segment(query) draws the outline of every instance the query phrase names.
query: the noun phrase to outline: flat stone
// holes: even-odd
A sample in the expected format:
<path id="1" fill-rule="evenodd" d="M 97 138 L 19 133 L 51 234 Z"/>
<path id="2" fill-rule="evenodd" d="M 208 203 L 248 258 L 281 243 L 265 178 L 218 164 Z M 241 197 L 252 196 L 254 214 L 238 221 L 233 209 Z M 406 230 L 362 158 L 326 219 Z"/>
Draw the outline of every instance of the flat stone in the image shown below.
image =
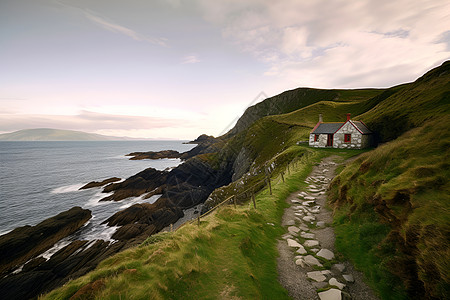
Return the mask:
<path id="1" fill-rule="evenodd" d="M 293 238 L 293 236 L 291 234 L 287 233 L 283 235 L 282 238 L 285 239 Z"/>
<path id="2" fill-rule="evenodd" d="M 287 239 L 288 246 L 291 247 L 300 247 L 303 246 L 296 241 L 292 239 Z"/>
<path id="3" fill-rule="evenodd" d="M 322 270 L 321 273 L 326 276 L 328 276 L 332 274 L 330 270 Z"/>
<path id="4" fill-rule="evenodd" d="M 313 251 L 311 252 L 317 253 L 319 250 L 320 249 L 314 248 L 309 250 Z"/>
<path id="5" fill-rule="evenodd" d="M 313 189 L 317 188 L 317 186 L 312 184 L 307 187 L 309 188 L 313 188 Z"/>
<path id="6" fill-rule="evenodd" d="M 324 227 L 326 226 L 325 222 L 321 221 L 318 221 L 316 225 L 317 225 L 317 227 L 325 228 Z"/>
<path id="7" fill-rule="evenodd" d="M 288 230 L 291 234 L 295 234 L 299 232 L 301 230 L 297 227 L 293 226 L 289 226 L 288 229 Z"/>
<path id="8" fill-rule="evenodd" d="M 315 220 L 316 218 L 313 216 L 306 216 L 302 218 L 305 222 L 311 222 Z"/>
<path id="9" fill-rule="evenodd" d="M 303 231 L 309 231 L 309 228 L 306 226 L 302 224 L 302 225 L 299 226 L 299 228 Z"/>
<path id="10" fill-rule="evenodd" d="M 313 282 L 312 285 L 317 289 L 321 289 L 325 288 L 328 284 L 325 282 Z"/>
<path id="11" fill-rule="evenodd" d="M 336 278 L 331 278 L 328 283 L 329 283 L 329 285 L 335 286 L 339 288 L 341 291 L 345 286 L 345 284 L 341 283 L 336 280 Z"/>
<path id="12" fill-rule="evenodd" d="M 315 238 L 315 234 L 311 233 L 301 233 L 300 236 L 305 239 L 313 239 Z"/>
<path id="13" fill-rule="evenodd" d="M 291 202 L 294 203 L 301 203 L 301 201 L 294 199 L 292 199 Z"/>
<path id="14" fill-rule="evenodd" d="M 326 277 L 319 271 L 314 271 L 310 272 L 307 272 L 307 277 L 317 282 L 322 282 L 326 280 Z"/>
<path id="15" fill-rule="evenodd" d="M 304 262 L 310 266 L 317 266 L 321 267 L 323 266 L 315 257 L 311 255 L 308 255 L 303 258 Z"/>
<path id="16" fill-rule="evenodd" d="M 314 247 L 319 245 L 319 242 L 316 240 L 308 240 L 304 242 L 304 246 L 307 247 Z"/>
<path id="17" fill-rule="evenodd" d="M 332 266 L 335 267 L 339 272 L 343 272 L 345 269 L 345 265 L 343 264 L 336 264 Z"/>
<path id="18" fill-rule="evenodd" d="M 326 291 L 318 293 L 320 300 L 341 300 L 342 298 L 341 291 L 333 288 Z"/>
<path id="19" fill-rule="evenodd" d="M 318 193 L 323 190 L 320 189 L 309 189 L 308 191 L 312 193 Z"/>
<path id="20" fill-rule="evenodd" d="M 310 210 L 311 213 L 316 214 L 320 213 L 320 207 L 318 208 L 314 208 Z"/>
<path id="21" fill-rule="evenodd" d="M 325 249 L 321 249 L 317 254 L 319 256 L 324 258 L 328 260 L 332 260 L 335 256 L 333 252 L 329 250 L 324 248 Z"/>
<path id="22" fill-rule="evenodd" d="M 298 248 L 296 252 L 296 253 L 301 254 L 306 254 L 307 253 L 306 249 L 302 246 Z"/>
<path id="23" fill-rule="evenodd" d="M 347 281 L 345 282 L 352 283 L 354 282 L 354 278 L 353 275 L 349 274 L 343 274 L 343 276 L 342 274 L 343 278 Z"/>
<path id="24" fill-rule="evenodd" d="M 296 258 L 295 264 L 303 268 L 307 266 L 306 265 L 303 259 L 304 258 L 298 258 L 297 260 Z"/>
<path id="25" fill-rule="evenodd" d="M 304 196 L 303 198 L 306 200 L 315 200 L 316 198 L 317 197 L 309 196 Z"/>
<path id="26" fill-rule="evenodd" d="M 291 225 L 295 225 L 295 221 L 294 220 L 290 220 L 286 222 L 286 225 L 291 226 Z"/>

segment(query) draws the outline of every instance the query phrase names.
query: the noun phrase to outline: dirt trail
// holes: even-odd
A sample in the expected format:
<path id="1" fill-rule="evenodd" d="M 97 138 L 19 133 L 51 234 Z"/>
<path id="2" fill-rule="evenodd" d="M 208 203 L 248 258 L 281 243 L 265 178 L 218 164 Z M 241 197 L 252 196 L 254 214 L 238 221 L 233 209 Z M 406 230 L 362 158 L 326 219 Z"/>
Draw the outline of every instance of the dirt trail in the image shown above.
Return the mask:
<path id="1" fill-rule="evenodd" d="M 339 299 L 374 300 L 378 299 L 373 292 L 363 281 L 363 275 L 354 269 L 349 261 L 338 262 L 334 255 L 335 236 L 332 226 L 332 212 L 325 208 L 326 200 L 326 191 L 335 173 L 337 156 L 332 156 L 324 159 L 319 165 L 315 167 L 305 182 L 309 184 L 307 188 L 291 194 L 286 200 L 291 206 L 284 211 L 282 223 L 288 231 L 278 243 L 277 247 L 279 252 L 278 265 L 279 281 L 288 291 L 290 296 L 294 299 L 313 299 L 330 300 Z M 332 286 L 327 291 L 323 290 Z M 320 288 L 323 292 L 317 292 Z"/>

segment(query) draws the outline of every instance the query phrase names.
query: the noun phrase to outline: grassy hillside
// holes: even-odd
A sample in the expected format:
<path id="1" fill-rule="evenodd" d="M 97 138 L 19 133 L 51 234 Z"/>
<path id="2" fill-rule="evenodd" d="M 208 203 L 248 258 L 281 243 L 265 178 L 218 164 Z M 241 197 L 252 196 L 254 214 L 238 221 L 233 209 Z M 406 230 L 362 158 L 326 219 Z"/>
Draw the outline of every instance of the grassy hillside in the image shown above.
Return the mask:
<path id="1" fill-rule="evenodd" d="M 286 185 L 280 182 L 273 185 L 273 196 L 265 189 L 256 196 L 256 210 L 248 202 L 243 205 L 224 207 L 203 219 L 200 226 L 193 224 L 187 225 L 172 233 L 160 233 L 151 237 L 139 247 L 127 250 L 102 262 L 96 270 L 87 275 L 73 281 L 43 297 L 42 299 L 68 299 L 84 286 L 84 296 L 90 299 L 179 299 L 183 298 L 198 299 L 236 298 L 249 299 L 288 299 L 287 293 L 278 282 L 276 268 L 277 251 L 276 247 L 277 239 L 284 231 L 280 225 L 286 197 L 298 188 L 311 170 L 311 166 L 324 154 L 304 148 L 298 148 L 298 154 L 304 154 L 304 158 L 297 164 L 297 168 L 286 179 Z"/>
<path id="2" fill-rule="evenodd" d="M 10 133 L 0 134 L 0 141 L 101 141 L 120 140 L 124 140 L 124 138 L 107 136 L 97 134 L 87 133 L 79 131 L 65 130 L 45 128 L 39 128 L 35 129 L 30 129 L 22 130 Z"/>
<path id="3" fill-rule="evenodd" d="M 450 65 L 447 61 L 442 66 L 431 71 L 412 84 L 401 87 L 399 91 L 378 104 L 372 109 L 358 117 L 364 120 L 373 129 L 378 129 L 381 139 L 391 141 L 364 155 L 347 167 L 342 172 L 333 182 L 331 200 L 335 209 L 335 221 L 337 236 L 336 246 L 364 272 L 372 284 L 381 294 L 383 299 L 450 299 L 449 257 L 450 253 L 450 190 L 449 179 L 450 119 L 449 115 L 450 101 Z"/>
<path id="4" fill-rule="evenodd" d="M 220 151 L 203 154 L 198 157 L 217 169 L 232 169 L 234 182 L 217 189 L 212 193 L 206 203 L 211 206 L 234 194 L 239 194 L 264 178 L 267 168 L 274 179 L 294 157 L 301 157 L 301 163 L 285 185 L 274 185 L 274 196 L 269 196 L 264 189 L 257 195 L 257 210 L 250 209 L 248 194 L 237 198 L 240 203 L 237 208 L 224 208 L 202 220 L 201 226 L 187 225 L 174 233 L 158 234 L 149 238 L 142 246 L 128 250 L 106 260 L 94 271 L 47 295 L 44 299 L 67 299 L 81 288 L 88 297 L 99 299 L 144 298 L 166 299 L 183 297 L 212 299 L 234 297 L 280 299 L 286 298 L 286 293 L 277 282 L 275 242 L 283 231 L 279 225 L 285 198 L 290 192 L 301 187 L 303 179 L 320 158 L 331 153 L 359 153 L 332 149 L 320 150 L 295 145 L 300 140 L 305 140 L 321 112 L 325 121 L 344 121 L 346 112 L 366 122 L 372 130 L 378 130 L 382 142 L 391 141 L 363 155 L 345 168 L 333 182 L 330 199 L 335 212 L 336 245 L 341 252 L 366 274 L 370 284 L 379 292 L 383 299 L 399 299 L 407 297 L 415 299 L 449 298 L 448 247 L 450 240 L 449 221 L 448 150 L 450 145 L 448 133 L 450 122 L 448 117 L 450 85 L 449 62 L 413 83 L 401 85 L 385 90 L 332 90 L 296 89 L 271 98 L 248 109 L 236 127 L 220 139 Z"/>
<path id="5" fill-rule="evenodd" d="M 331 201 L 336 209 L 335 225 L 338 237 L 336 243 L 337 249 L 354 261 L 381 293 L 383 299 L 429 299 L 433 298 L 446 299 L 450 297 L 449 257 L 450 253 L 450 174 L 450 136 L 449 131 L 450 119 L 449 116 L 427 122 L 424 126 L 411 130 L 397 139 L 363 155 L 345 169 L 333 182 Z"/>

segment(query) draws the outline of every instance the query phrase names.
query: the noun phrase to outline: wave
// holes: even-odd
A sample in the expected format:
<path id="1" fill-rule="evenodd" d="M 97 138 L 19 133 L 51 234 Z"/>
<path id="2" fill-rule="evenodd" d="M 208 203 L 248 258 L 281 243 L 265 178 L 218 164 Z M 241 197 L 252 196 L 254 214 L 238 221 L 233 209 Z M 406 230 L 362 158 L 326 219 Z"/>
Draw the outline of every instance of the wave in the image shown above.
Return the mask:
<path id="1" fill-rule="evenodd" d="M 74 192 L 79 191 L 80 188 L 85 185 L 84 183 L 80 183 L 78 184 L 68 185 L 59 187 L 52 190 L 51 191 L 52 194 L 57 194 Z"/>
<path id="2" fill-rule="evenodd" d="M 91 208 L 96 206 L 105 205 L 109 204 L 109 201 L 100 201 L 102 198 L 107 197 L 113 194 L 112 192 L 110 193 L 103 193 L 100 191 L 99 191 L 93 195 L 85 204 L 83 207 L 86 208 Z"/>
<path id="3" fill-rule="evenodd" d="M 149 203 L 151 204 L 155 202 L 162 196 L 160 195 L 154 195 L 147 199 L 144 199 L 145 194 L 139 197 L 131 198 L 130 200 L 126 200 L 126 203 L 119 207 L 120 209 L 124 209 L 129 207 L 135 204 L 142 203 Z"/>

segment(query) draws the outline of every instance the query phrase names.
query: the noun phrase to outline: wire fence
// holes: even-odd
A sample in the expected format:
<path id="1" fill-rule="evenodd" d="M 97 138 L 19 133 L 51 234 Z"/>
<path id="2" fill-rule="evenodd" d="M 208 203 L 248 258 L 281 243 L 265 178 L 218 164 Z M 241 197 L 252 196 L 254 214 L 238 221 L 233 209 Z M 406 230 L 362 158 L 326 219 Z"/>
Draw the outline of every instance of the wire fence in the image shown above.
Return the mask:
<path id="1" fill-rule="evenodd" d="M 194 219 L 186 222 L 180 226 L 175 230 L 177 230 L 187 224 L 192 224 L 196 223 L 200 227 L 201 219 L 205 217 L 217 209 L 227 204 L 233 204 L 236 209 L 237 206 L 237 197 L 245 194 L 250 192 L 250 197 L 252 201 L 254 209 L 257 209 L 256 204 L 255 191 L 260 185 L 260 184 L 264 183 L 263 188 L 258 190 L 258 191 L 263 189 L 267 187 L 271 196 L 272 194 L 272 183 L 271 174 L 274 172 L 269 172 L 267 166 L 265 169 L 265 178 L 255 183 L 250 187 L 245 190 L 234 195 L 228 197 L 204 213 L 199 215 Z M 289 176 L 291 169 L 296 167 L 299 157 L 296 157 L 288 163 L 285 169 L 284 169 L 279 172 L 279 176 L 275 177 L 276 184 L 281 182 L 285 183 L 285 178 L 286 172 Z M 171 230 L 172 232 L 172 225 Z"/>

